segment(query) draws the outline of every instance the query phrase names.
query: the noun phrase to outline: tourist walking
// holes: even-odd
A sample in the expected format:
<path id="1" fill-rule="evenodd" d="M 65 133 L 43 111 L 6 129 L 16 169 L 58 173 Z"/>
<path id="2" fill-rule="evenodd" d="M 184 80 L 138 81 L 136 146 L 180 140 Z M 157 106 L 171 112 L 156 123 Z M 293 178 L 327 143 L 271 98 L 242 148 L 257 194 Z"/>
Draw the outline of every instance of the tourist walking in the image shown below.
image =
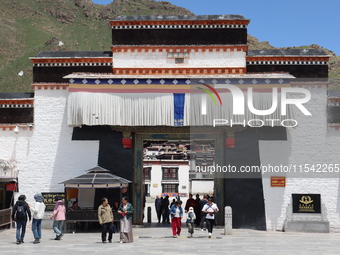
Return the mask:
<path id="1" fill-rule="evenodd" d="M 196 194 L 196 200 L 195 198 L 196 204 L 195 208 L 194 206 L 194 210 L 196 217 L 195 224 L 197 227 L 200 226 L 201 216 L 201 209 L 202 209 L 200 205 L 200 195 L 198 194 Z"/>
<path id="2" fill-rule="evenodd" d="M 203 207 L 202 212 L 206 214 L 206 222 L 208 231 L 208 235 L 210 239 L 211 238 L 213 230 L 213 227 L 215 223 L 215 215 L 219 210 L 216 204 L 214 203 L 212 198 L 208 198 L 208 203 Z"/>
<path id="3" fill-rule="evenodd" d="M 200 224 L 201 231 L 202 231 L 206 230 L 204 228 L 204 223 L 206 218 L 206 214 L 202 212 L 202 210 L 205 204 L 207 204 L 208 200 L 207 195 L 204 195 L 202 200 L 200 200 L 200 210 L 199 210 L 201 215 L 201 219 Z"/>
<path id="4" fill-rule="evenodd" d="M 186 203 L 185 208 L 185 212 L 188 212 L 189 208 L 191 207 L 195 208 L 196 206 L 196 201 L 197 200 L 193 199 L 193 195 L 191 194 L 189 194 L 189 198 Z"/>
<path id="5" fill-rule="evenodd" d="M 170 205 L 170 209 L 174 204 L 175 206 L 176 201 L 177 200 L 173 199 Z"/>
<path id="6" fill-rule="evenodd" d="M 177 193 L 175 197 L 176 201 L 179 201 L 177 202 L 181 201 L 180 193 Z"/>
<path id="7" fill-rule="evenodd" d="M 176 201 L 175 205 L 173 205 L 170 209 L 171 220 L 172 226 L 173 237 L 175 238 L 178 236 L 180 236 L 181 230 L 181 220 L 183 216 L 183 210 L 181 206 L 181 202 L 180 201 Z"/>
<path id="8" fill-rule="evenodd" d="M 15 243 L 19 244 L 24 243 L 24 239 L 26 230 L 27 220 L 31 221 L 31 211 L 29 210 L 29 206 L 26 202 L 26 196 L 24 195 L 20 195 L 18 199 L 18 200 L 13 207 L 12 212 L 12 221 L 17 223 L 16 224 L 16 238 L 17 242 Z"/>
<path id="9" fill-rule="evenodd" d="M 128 202 L 128 198 L 127 197 L 123 197 L 118 212 L 121 216 L 120 223 L 120 243 L 129 243 L 133 242 L 132 225 L 132 218 L 134 209 L 131 203 Z"/>
<path id="10" fill-rule="evenodd" d="M 161 201 L 162 209 L 162 222 L 165 223 L 170 223 L 169 220 L 169 197 L 168 195 Z"/>
<path id="11" fill-rule="evenodd" d="M 98 208 L 98 217 L 99 223 L 101 226 L 102 236 L 101 234 L 102 242 L 105 243 L 106 243 L 107 232 L 109 233 L 108 238 L 109 243 L 112 243 L 113 227 L 113 221 L 114 221 L 112 209 L 108 203 L 108 199 L 105 197 L 102 198 L 102 203 Z"/>
<path id="12" fill-rule="evenodd" d="M 43 195 L 39 193 L 35 195 L 34 194 L 35 204 L 31 205 L 30 206 L 31 211 L 33 212 L 32 231 L 35 239 L 33 243 L 34 244 L 39 244 L 42 236 L 41 231 L 41 225 L 43 217 L 44 217 L 46 205 L 44 203 L 44 197 L 42 196 Z"/>
<path id="13" fill-rule="evenodd" d="M 194 208 L 193 207 L 189 207 L 189 209 L 187 215 L 187 221 L 186 221 L 188 229 L 188 236 L 189 238 L 193 236 L 195 223 L 196 215 L 194 211 Z"/>
<path id="14" fill-rule="evenodd" d="M 61 198 L 60 196 L 56 196 L 54 200 L 56 201 L 56 202 L 53 213 L 52 214 L 50 218 L 54 220 L 53 223 L 53 229 L 56 234 L 56 238 L 53 240 L 61 240 L 62 236 L 64 235 L 62 232 L 63 221 L 65 220 L 65 216 L 66 210 L 64 203 Z"/>
<path id="15" fill-rule="evenodd" d="M 158 223 L 160 223 L 161 217 L 161 200 L 158 195 L 157 195 L 155 199 L 155 208 L 158 220 Z"/>

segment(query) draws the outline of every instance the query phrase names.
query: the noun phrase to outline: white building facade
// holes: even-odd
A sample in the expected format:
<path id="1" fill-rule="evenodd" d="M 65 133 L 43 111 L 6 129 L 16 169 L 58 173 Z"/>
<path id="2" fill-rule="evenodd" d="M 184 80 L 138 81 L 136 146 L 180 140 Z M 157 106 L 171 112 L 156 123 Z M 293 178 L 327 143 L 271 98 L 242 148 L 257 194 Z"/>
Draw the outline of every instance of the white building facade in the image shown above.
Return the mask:
<path id="1" fill-rule="evenodd" d="M 142 210 L 140 200 L 143 195 L 144 184 L 149 184 L 150 195 L 162 195 L 162 185 L 166 183 L 156 172 L 165 165 L 155 163 L 152 167 L 152 181 L 142 181 L 142 149 L 137 139 L 143 132 L 154 139 L 158 137 L 174 137 L 179 134 L 188 139 L 192 125 L 211 129 L 213 116 L 202 117 L 197 94 L 193 94 L 192 86 L 207 90 L 215 97 L 217 103 L 207 100 L 208 113 L 219 107 L 218 98 L 211 87 L 220 95 L 224 119 L 233 119 L 231 93 L 222 86 L 233 85 L 243 91 L 251 86 L 258 95 L 260 108 L 264 110 L 271 104 L 266 98 L 271 95 L 273 88 L 302 88 L 311 92 L 311 99 L 302 105 L 310 112 L 311 116 L 304 115 L 301 110 L 289 105 L 287 119 L 293 119 L 298 123 L 296 127 L 282 126 L 279 111 L 272 114 L 279 119 L 272 128 L 268 123 L 262 127 L 256 127 L 255 122 L 249 125 L 251 119 L 263 119 L 263 116 L 256 116 L 246 109 L 246 126 L 240 125 L 240 119 L 236 119 L 237 125 L 214 133 L 223 138 L 222 147 L 216 147 L 220 164 L 244 166 L 283 166 L 283 170 L 252 176 L 232 176 L 225 172 L 222 177 L 215 175 L 214 193 L 221 207 L 228 205 L 232 206 L 236 215 L 251 215 L 251 210 L 259 212 L 251 223 L 235 218 L 234 227 L 241 227 L 282 231 L 286 220 L 302 219 L 327 221 L 331 232 L 340 232 L 339 156 L 340 142 L 339 125 L 328 122 L 327 69 L 328 56 L 320 50 L 278 50 L 248 51 L 246 39 L 248 20 L 236 15 L 174 17 L 121 17 L 111 22 L 113 34 L 113 45 L 110 52 L 66 52 L 62 53 L 44 52 L 32 58 L 34 77 L 33 119 L 23 122 L 17 113 L 16 121 L 6 122 L 6 114 L 2 114 L 0 134 L 0 159 L 16 162 L 17 176 L 9 180 L 1 179 L 4 184 L 8 181 L 18 183 L 18 191 L 26 195 L 29 201 L 33 201 L 33 195 L 39 192 L 64 192 L 64 186 L 60 183 L 73 177 L 83 174 L 85 170 L 99 165 L 134 182 L 134 204 L 136 208 L 135 218 L 138 224 Z M 321 194 L 321 213 L 311 214 L 292 214 L 292 194 Z M 189 166 L 179 165 L 182 183 L 178 183 L 178 193 L 189 193 Z M 15 105 L 16 97 L 2 95 L 2 105 Z M 174 35 L 188 34 L 177 42 L 169 34 L 169 29 Z M 281 177 L 282 185 L 273 186 L 272 177 Z M 178 94 L 183 94 L 184 103 L 176 105 Z M 248 153 L 247 148 L 257 148 L 253 153 Z M 5 197 L 4 185 L 3 202 L 9 204 Z M 264 222 L 257 227 L 258 219 Z M 19 100 L 28 99 L 23 94 Z M 203 39 L 199 39 L 202 34 L 208 35 Z M 259 201 L 253 206 L 250 201 Z M 19 131 L 13 132 L 17 126 Z"/>

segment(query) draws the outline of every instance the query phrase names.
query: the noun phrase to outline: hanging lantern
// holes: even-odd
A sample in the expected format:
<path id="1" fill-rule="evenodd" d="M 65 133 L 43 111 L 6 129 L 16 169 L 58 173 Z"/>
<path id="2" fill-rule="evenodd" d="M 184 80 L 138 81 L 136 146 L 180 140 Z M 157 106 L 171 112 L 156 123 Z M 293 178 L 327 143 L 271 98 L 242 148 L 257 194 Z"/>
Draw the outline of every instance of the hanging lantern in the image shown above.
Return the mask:
<path id="1" fill-rule="evenodd" d="M 226 138 L 226 148 L 234 148 L 235 146 L 235 138 Z"/>
<path id="2" fill-rule="evenodd" d="M 122 142 L 123 148 L 132 148 L 132 139 L 130 138 L 122 138 Z"/>

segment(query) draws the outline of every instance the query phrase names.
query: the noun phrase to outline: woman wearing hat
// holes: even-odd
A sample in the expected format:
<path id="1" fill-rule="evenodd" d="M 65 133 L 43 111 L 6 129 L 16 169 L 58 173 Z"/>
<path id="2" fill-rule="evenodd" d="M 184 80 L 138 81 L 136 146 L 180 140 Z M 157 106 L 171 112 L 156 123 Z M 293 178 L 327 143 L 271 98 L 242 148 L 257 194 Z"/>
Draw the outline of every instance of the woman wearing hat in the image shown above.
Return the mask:
<path id="1" fill-rule="evenodd" d="M 194 224 L 196 217 L 196 216 L 194 212 L 194 208 L 193 207 L 189 207 L 189 209 L 187 215 L 187 221 L 186 221 L 188 228 L 188 236 L 189 238 L 193 236 L 194 230 Z"/>
<path id="2" fill-rule="evenodd" d="M 53 213 L 50 218 L 51 219 L 53 218 L 54 220 L 53 225 L 53 229 L 56 234 L 56 236 L 55 240 L 61 240 L 61 238 L 63 235 L 62 231 L 63 221 L 65 220 L 65 216 L 66 210 L 64 203 L 61 198 L 60 196 L 56 196 L 54 200 L 56 201 L 56 202 Z"/>
<path id="3" fill-rule="evenodd" d="M 30 205 L 30 208 L 33 213 L 32 229 L 35 240 L 33 243 L 36 244 L 40 243 L 41 235 L 41 226 L 42 220 L 44 216 L 46 205 L 45 207 L 44 201 L 44 197 L 42 196 L 43 195 L 39 193 L 35 195 L 34 194 L 34 198 L 36 202 L 36 203 L 32 205 Z"/>

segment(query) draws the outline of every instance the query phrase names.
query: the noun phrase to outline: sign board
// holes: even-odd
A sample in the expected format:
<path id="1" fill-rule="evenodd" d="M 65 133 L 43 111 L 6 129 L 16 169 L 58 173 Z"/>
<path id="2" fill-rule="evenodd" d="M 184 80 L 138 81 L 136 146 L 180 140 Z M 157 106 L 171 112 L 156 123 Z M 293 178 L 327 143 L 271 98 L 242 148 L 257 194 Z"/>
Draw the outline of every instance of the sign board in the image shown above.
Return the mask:
<path id="1" fill-rule="evenodd" d="M 15 183 L 7 183 L 6 186 L 6 191 L 16 191 L 17 189 L 17 184 Z"/>
<path id="2" fill-rule="evenodd" d="M 286 177 L 276 177 L 272 176 L 271 179 L 271 187 L 285 187 L 286 185 Z"/>
<path id="3" fill-rule="evenodd" d="M 49 193 L 41 193 L 44 197 L 44 202 L 46 206 L 46 211 L 53 211 L 56 201 L 54 201 L 55 197 L 58 196 L 60 196 L 65 202 L 65 194 L 60 192 L 61 193 L 55 192 L 51 192 Z"/>
<path id="4" fill-rule="evenodd" d="M 321 195 L 319 194 L 292 194 L 292 198 L 293 204 L 292 202 L 293 208 L 293 213 L 321 213 Z"/>

